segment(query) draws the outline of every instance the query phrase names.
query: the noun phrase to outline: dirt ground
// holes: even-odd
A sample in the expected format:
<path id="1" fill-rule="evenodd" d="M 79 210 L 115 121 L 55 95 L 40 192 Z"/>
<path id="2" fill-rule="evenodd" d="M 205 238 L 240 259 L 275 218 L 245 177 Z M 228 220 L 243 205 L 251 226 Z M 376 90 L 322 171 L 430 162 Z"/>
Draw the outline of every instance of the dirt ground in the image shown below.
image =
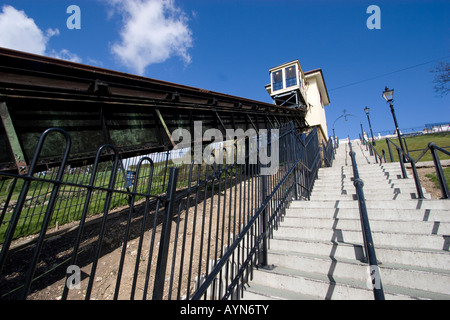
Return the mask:
<path id="1" fill-rule="evenodd" d="M 135 205 L 135 211 L 131 215 L 128 242 L 124 244 L 124 238 L 130 211 L 128 207 L 120 208 L 109 213 L 95 274 L 91 273 L 97 245 L 102 216 L 89 219 L 84 230 L 76 264 L 81 268 L 81 280 L 80 289 L 69 289 L 67 299 L 72 300 L 85 299 L 90 278 L 93 282 L 90 300 L 110 300 L 114 298 L 128 300 L 132 297 L 131 293 L 132 283 L 136 282 L 134 298 L 140 300 L 144 298 L 144 287 L 149 288 L 144 299 L 152 299 L 153 287 L 162 226 L 162 213 L 155 219 L 155 206 L 146 212 L 153 212 L 147 216 L 147 222 L 143 223 L 144 212 L 146 208 L 144 200 Z M 249 201 L 251 192 L 246 192 L 251 181 L 244 181 L 245 191 L 240 193 L 239 184 L 225 193 L 223 191 L 205 199 L 200 195 L 196 199 L 195 194 L 190 197 L 189 204 L 185 201 L 180 203 L 180 214 L 175 214 L 172 219 L 171 235 L 163 299 L 176 299 L 178 295 L 182 298 L 194 291 L 198 274 L 205 275 L 207 267 L 211 269 L 213 262 L 220 258 L 222 248 L 228 244 L 229 234 L 238 233 L 239 225 L 243 224 L 244 217 L 233 217 L 229 219 L 230 206 L 234 207 L 235 197 L 241 203 Z M 28 300 L 61 300 L 66 280 L 66 271 L 73 252 L 73 245 L 78 229 L 78 222 L 63 227 L 66 232 L 51 230 L 55 235 L 46 240 L 42 252 L 40 262 L 36 267 L 35 278 L 46 275 L 33 282 Z M 34 236 L 14 242 L 17 249 L 11 254 L 10 261 L 23 261 L 20 267 L 10 264 L 7 278 L 12 284 L 4 287 L 0 278 L 0 291 L 4 293 L 18 288 L 27 269 Z M 17 299 L 20 289 L 2 299 Z M 115 298 L 115 290 L 119 284 L 120 289 Z M 183 234 L 188 234 L 184 243 Z M 194 224 L 194 210 L 197 217 Z M 192 270 L 188 267 L 192 260 Z M 152 227 L 156 219 L 156 228 Z M 205 253 L 209 245 L 209 254 Z M 149 277 L 145 287 L 147 273 Z M 190 209 L 186 211 L 188 204 Z"/>
<path id="2" fill-rule="evenodd" d="M 430 194 L 432 199 L 440 199 L 442 195 L 441 192 L 440 188 L 437 188 L 430 178 L 426 177 L 427 174 L 434 173 L 436 172 L 434 168 L 435 167 L 428 167 L 424 168 L 417 168 L 418 173 L 419 177 L 422 187 L 426 192 Z M 409 172 L 410 176 L 412 177 L 412 172 Z"/>

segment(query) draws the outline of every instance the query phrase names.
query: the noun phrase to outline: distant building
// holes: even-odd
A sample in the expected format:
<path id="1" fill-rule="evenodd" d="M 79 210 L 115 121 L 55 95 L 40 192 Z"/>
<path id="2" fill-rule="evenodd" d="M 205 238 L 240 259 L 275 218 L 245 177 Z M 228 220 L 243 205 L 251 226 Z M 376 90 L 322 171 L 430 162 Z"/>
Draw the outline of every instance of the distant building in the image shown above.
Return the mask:
<path id="1" fill-rule="evenodd" d="M 330 101 L 322 71 L 321 69 L 317 69 L 306 72 L 303 71 L 298 60 L 280 65 L 269 70 L 271 82 L 266 85 L 266 89 L 273 100 L 274 104 L 291 108 L 300 108 L 306 111 L 305 119 L 310 128 L 314 127 L 318 127 L 322 139 L 328 140 L 327 126 L 325 106 L 329 105 Z"/>
<path id="2" fill-rule="evenodd" d="M 446 132 L 449 132 L 450 130 L 450 123 L 448 122 L 440 122 L 442 123 L 437 123 L 425 124 L 424 134 L 425 133 Z"/>

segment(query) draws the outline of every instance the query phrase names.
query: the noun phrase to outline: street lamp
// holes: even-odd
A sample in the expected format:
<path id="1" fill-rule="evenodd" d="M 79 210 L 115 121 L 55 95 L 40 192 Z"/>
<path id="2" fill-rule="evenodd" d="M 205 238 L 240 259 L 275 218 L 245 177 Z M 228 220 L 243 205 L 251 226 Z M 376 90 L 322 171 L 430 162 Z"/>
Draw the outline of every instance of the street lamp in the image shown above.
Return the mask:
<path id="1" fill-rule="evenodd" d="M 362 123 L 360 118 L 352 114 L 346 113 L 347 112 L 344 108 L 343 113 L 343 115 L 342 115 L 335 119 L 335 120 L 333 124 L 333 135 L 335 140 L 336 140 L 335 131 L 335 124 L 337 121 L 338 120 L 344 117 L 344 119 L 347 123 L 348 120 L 347 117 L 350 116 L 352 116 L 358 119 L 360 123 L 361 131 L 361 132 L 363 136 L 361 137 L 364 137 L 364 133 Z"/>
<path id="2" fill-rule="evenodd" d="M 391 112 L 392 113 L 396 129 L 398 138 L 400 143 L 401 150 L 403 151 L 403 154 L 405 154 L 405 149 L 402 141 L 400 132 L 398 127 L 398 123 L 396 118 L 394 109 L 393 104 L 393 98 L 394 90 L 392 89 L 388 89 L 387 85 L 385 88 L 385 89 L 382 94 L 383 97 L 390 106 Z"/>
<path id="3" fill-rule="evenodd" d="M 369 115 L 370 108 L 369 108 L 366 106 L 364 110 L 367 116 L 370 130 L 372 138 L 372 143 L 374 147 L 376 144 L 374 138 L 372 129 Z"/>

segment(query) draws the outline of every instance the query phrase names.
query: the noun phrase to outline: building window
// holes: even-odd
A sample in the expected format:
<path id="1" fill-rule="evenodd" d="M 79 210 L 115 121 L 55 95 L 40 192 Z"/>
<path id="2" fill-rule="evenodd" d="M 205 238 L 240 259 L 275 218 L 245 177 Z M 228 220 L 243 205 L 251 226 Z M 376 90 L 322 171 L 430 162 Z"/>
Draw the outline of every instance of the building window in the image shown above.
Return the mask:
<path id="1" fill-rule="evenodd" d="M 292 66 L 285 69 L 286 79 L 286 87 L 289 87 L 297 85 L 297 80 L 296 67 L 294 66 Z"/>
<path id="2" fill-rule="evenodd" d="M 283 89 L 283 79 L 282 70 L 280 70 L 272 73 L 273 91 L 277 91 L 278 90 Z"/>

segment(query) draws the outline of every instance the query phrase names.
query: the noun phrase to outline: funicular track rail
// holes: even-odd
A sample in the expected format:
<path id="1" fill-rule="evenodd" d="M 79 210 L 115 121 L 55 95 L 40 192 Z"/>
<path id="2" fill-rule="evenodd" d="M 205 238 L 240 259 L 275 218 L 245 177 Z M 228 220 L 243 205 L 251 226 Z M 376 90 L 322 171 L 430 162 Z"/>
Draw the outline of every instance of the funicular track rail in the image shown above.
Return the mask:
<path id="1" fill-rule="evenodd" d="M 98 148 L 104 144 L 111 144 L 117 147 L 120 155 L 125 158 L 172 149 L 174 144 L 171 134 L 176 128 L 182 128 L 192 131 L 195 121 L 201 121 L 204 130 L 215 127 L 225 133 L 226 129 L 263 129 L 276 128 L 291 121 L 300 132 L 308 127 L 304 119 L 306 110 L 282 107 L 267 103 L 206 90 L 55 59 L 6 49 L 0 48 L 0 151 L 0 171 L 25 172 L 28 166 L 41 133 L 52 127 L 62 128 L 69 133 L 75 142 L 68 163 L 76 166 L 93 163 Z M 48 147 L 43 152 L 38 166 L 46 167 L 56 165 L 60 159 L 55 158 L 55 151 Z M 55 140 L 53 144 L 62 144 L 63 140 Z"/>

